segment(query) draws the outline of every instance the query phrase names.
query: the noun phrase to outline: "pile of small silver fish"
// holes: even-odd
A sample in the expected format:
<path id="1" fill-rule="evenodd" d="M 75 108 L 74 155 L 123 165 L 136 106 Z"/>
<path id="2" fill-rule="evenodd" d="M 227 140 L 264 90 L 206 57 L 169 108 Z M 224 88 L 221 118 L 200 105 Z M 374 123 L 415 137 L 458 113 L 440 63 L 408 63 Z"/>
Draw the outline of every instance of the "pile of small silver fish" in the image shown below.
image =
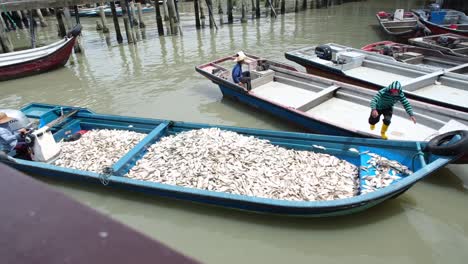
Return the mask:
<path id="1" fill-rule="evenodd" d="M 87 132 L 78 140 L 70 142 L 60 142 L 61 146 L 61 153 L 59 157 L 54 163 L 54 165 L 70 168 L 95 172 L 98 173 L 103 173 L 105 168 L 111 166 L 144 138 L 146 134 L 123 130 L 117 130 L 101 129 L 99 130 L 91 130 Z"/>
<path id="2" fill-rule="evenodd" d="M 300 151 L 288 149 L 271 144 L 268 140 L 261 139 L 215 128 L 188 131 L 165 137 L 148 148 L 147 152 L 126 175 L 131 178 L 141 180 L 235 194 L 285 200 L 308 201 L 342 199 L 357 195 L 359 186 L 358 167 L 346 161 L 330 155 L 308 151 Z"/>
<path id="3" fill-rule="evenodd" d="M 401 179 L 402 177 L 397 175 L 398 173 L 401 175 L 409 175 L 413 172 L 397 161 L 388 159 L 374 153 L 368 153 L 364 155 L 367 155 L 371 156 L 367 163 L 370 165 L 366 166 L 361 166 L 361 170 L 367 171 L 370 169 L 375 170 L 375 175 L 370 175 L 363 177 L 365 180 L 362 186 L 361 194 L 364 194 L 372 192 L 390 185 L 395 181 Z"/>

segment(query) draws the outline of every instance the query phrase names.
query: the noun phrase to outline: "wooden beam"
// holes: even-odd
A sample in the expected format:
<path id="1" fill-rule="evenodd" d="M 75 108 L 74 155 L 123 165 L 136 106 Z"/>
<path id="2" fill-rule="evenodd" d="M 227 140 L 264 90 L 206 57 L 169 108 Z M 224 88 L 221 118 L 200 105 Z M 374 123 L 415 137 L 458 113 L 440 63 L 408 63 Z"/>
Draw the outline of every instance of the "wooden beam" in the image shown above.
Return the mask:
<path id="1" fill-rule="evenodd" d="M 87 4 L 91 4 L 96 2 L 96 0 L 0 0 L 0 10 L 6 10 L 10 11 L 19 10 L 26 10 L 42 8 L 48 8 L 59 7 L 79 5 Z"/>

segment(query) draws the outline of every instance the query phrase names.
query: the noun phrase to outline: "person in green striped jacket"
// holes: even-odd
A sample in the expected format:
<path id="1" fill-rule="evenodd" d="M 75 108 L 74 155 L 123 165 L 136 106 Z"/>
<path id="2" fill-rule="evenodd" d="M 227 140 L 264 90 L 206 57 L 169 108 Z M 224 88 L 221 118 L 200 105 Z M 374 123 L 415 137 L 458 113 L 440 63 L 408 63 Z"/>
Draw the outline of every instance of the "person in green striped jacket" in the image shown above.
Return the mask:
<path id="1" fill-rule="evenodd" d="M 388 139 L 386 133 L 391 122 L 392 115 L 393 111 L 393 107 L 396 102 L 400 101 L 412 121 L 416 124 L 416 119 L 413 112 L 412 108 L 403 91 L 401 85 L 399 81 L 395 81 L 388 86 L 378 91 L 378 92 L 373 98 L 370 103 L 371 109 L 371 113 L 369 119 L 370 129 L 373 130 L 375 129 L 375 125 L 380 121 L 380 116 L 383 115 L 383 124 L 381 130 L 381 135 L 383 139 Z"/>

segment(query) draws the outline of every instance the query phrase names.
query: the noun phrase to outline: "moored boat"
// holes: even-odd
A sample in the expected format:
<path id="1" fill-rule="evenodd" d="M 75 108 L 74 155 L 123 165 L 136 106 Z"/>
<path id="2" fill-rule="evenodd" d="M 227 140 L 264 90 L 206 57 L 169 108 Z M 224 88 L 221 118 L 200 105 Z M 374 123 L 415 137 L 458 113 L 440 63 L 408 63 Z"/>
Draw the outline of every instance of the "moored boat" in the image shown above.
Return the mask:
<path id="1" fill-rule="evenodd" d="M 337 44 L 330 43 L 323 45 L 303 48 L 291 51 L 285 53 L 286 58 L 295 62 L 305 67 L 308 73 L 320 75 L 329 78 L 377 90 L 387 86 L 394 81 L 400 81 L 407 97 L 420 101 L 461 111 L 468 112 L 468 74 L 468 64 L 463 64 L 446 69 L 423 65 L 413 65 L 397 61 L 390 57 L 347 47 Z"/>
<path id="2" fill-rule="evenodd" d="M 468 37 L 462 36 L 456 34 L 446 33 L 448 34 L 432 35 L 433 36 L 420 37 L 409 39 L 409 42 L 414 45 L 434 50 L 440 51 L 444 53 L 449 55 L 461 57 L 468 58 Z"/>
<path id="3" fill-rule="evenodd" d="M 426 29 L 426 34 L 429 33 L 425 26 L 419 22 L 419 20 L 417 16 L 411 12 L 406 12 L 402 9 L 397 9 L 394 14 L 383 11 L 376 13 L 376 17 L 379 23 L 381 28 L 390 36 L 400 40 L 404 40 L 425 34 Z"/>
<path id="4" fill-rule="evenodd" d="M 428 9 L 418 9 L 412 10 L 419 18 L 420 21 L 434 34 L 440 34 L 451 33 L 460 35 L 464 36 L 468 36 L 468 16 L 462 12 L 456 10 L 446 9 L 440 9 L 437 4 L 432 6 Z"/>
<path id="5" fill-rule="evenodd" d="M 57 166 L 51 163 L 24 160 L 10 157 L 1 161 L 15 168 L 35 175 L 100 184 L 105 181 L 107 188 L 119 188 L 183 200 L 256 212 L 298 216 L 328 216 L 348 214 L 364 210 L 401 194 L 430 173 L 461 157 L 463 150 L 442 155 L 434 154 L 442 149 L 438 142 L 408 142 L 390 141 L 345 137 L 339 137 L 232 127 L 209 125 L 153 119 L 97 114 L 87 109 L 55 105 L 39 104 L 31 104 L 20 109 L 24 115 L 40 124 L 50 123 L 51 120 L 61 119 L 60 124 L 54 121 L 50 128 L 45 127 L 44 133 L 52 132 L 54 141 L 61 141 L 78 132 L 106 129 L 144 133 L 144 137 L 133 147 L 110 166 L 106 172 L 100 173 Z M 315 201 L 304 201 L 266 198 L 249 195 L 180 186 L 168 183 L 152 182 L 140 179 L 128 178 L 126 173 L 132 170 L 151 148 L 151 144 L 161 142 L 166 138 L 187 132 L 214 127 L 252 137 L 268 140 L 271 144 L 290 149 L 334 155 L 359 168 L 357 192 L 354 197 Z M 361 188 L 377 177 L 375 169 L 381 166 L 392 167 L 388 173 L 394 179 L 370 192 L 366 192 Z M 460 131 L 454 134 L 444 134 L 442 139 L 451 141 L 443 148 L 451 148 L 456 145 L 467 144 L 467 133 Z M 173 153 L 184 146 L 184 141 L 172 146 Z M 376 163 L 372 159 L 379 155 L 393 160 L 382 160 Z M 181 167 L 180 173 L 189 177 L 190 171 Z M 164 160 L 171 161 L 171 156 L 165 156 Z M 218 175 L 231 178 L 236 175 Z M 223 164 L 221 159 L 216 166 Z M 36 134 L 39 138 L 45 135 Z M 86 157 L 86 153 L 79 153 Z M 398 169 L 394 164 L 399 164 Z"/>
<path id="6" fill-rule="evenodd" d="M 311 131 L 331 135 L 367 137 L 379 138 L 381 132 L 369 129 L 368 120 L 370 113 L 370 102 L 375 94 L 375 91 L 292 70 L 290 66 L 253 56 L 249 56 L 254 65 L 269 65 L 268 70 L 257 71 L 253 65 L 250 71 L 252 78 L 251 85 L 252 89 L 248 91 L 232 81 L 229 70 L 223 64 L 231 62 L 232 57 L 227 57 L 196 67 L 198 72 L 218 85 L 224 96 L 233 98 L 243 103 L 249 104 Z M 398 105 L 394 108 L 392 123 L 389 129 L 389 139 L 400 140 L 426 141 L 435 135 L 458 129 L 467 129 L 468 123 L 468 113 L 437 106 L 414 100 L 409 100 L 419 123 L 414 124 L 409 120 L 402 106 Z"/>
<path id="7" fill-rule="evenodd" d="M 69 32 L 65 38 L 49 45 L 37 48 L 14 52 L 0 54 L 0 81 L 18 78 L 40 73 L 55 69 L 64 65 L 68 60 L 73 49 L 76 38 L 81 33 L 81 25 L 77 25 L 73 30 Z"/>
<path id="8" fill-rule="evenodd" d="M 460 65 L 468 63 L 468 57 L 466 58 L 442 53 L 441 51 L 432 49 L 415 46 L 388 41 L 377 42 L 369 44 L 361 48 L 362 50 L 392 57 L 398 61 L 410 64 L 427 66 L 428 67 L 432 67 L 436 70 L 447 69 Z"/>

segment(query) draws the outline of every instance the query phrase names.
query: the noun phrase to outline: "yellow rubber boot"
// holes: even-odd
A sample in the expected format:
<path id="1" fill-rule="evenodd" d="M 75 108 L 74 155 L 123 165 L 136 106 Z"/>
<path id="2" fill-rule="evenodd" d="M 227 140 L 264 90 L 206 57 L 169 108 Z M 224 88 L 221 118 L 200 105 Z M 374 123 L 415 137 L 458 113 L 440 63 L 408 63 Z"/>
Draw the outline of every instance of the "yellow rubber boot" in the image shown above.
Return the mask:
<path id="1" fill-rule="evenodd" d="M 385 124 L 383 124 L 381 130 L 381 135 L 382 139 L 386 139 L 385 140 L 389 138 L 386 136 L 386 132 L 387 132 L 389 126 Z"/>
<path id="2" fill-rule="evenodd" d="M 370 125 L 370 130 L 374 130 L 375 129 L 375 125 Z"/>

